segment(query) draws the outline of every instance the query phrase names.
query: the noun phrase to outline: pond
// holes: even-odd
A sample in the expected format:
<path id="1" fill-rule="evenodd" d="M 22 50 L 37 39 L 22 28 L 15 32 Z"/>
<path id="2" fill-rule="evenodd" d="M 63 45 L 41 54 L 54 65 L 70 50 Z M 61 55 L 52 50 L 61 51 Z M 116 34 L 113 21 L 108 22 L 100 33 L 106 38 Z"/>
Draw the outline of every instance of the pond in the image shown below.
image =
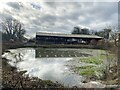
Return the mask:
<path id="1" fill-rule="evenodd" d="M 80 57 L 88 57 L 88 56 L 96 54 L 96 51 L 98 50 L 82 49 L 52 49 L 30 48 L 20 48 L 18 49 L 14 49 L 8 50 L 11 52 L 7 52 L 2 55 L 4 57 L 10 60 L 9 63 L 10 64 L 13 66 L 16 66 L 20 71 L 23 70 L 27 70 L 27 74 L 32 77 L 33 76 L 38 77 L 43 80 L 50 80 L 54 82 L 58 82 L 65 85 L 66 86 L 80 86 L 82 82 L 85 78 L 84 77 L 79 75 L 75 73 L 71 70 L 70 71 L 69 65 L 73 65 L 77 63 L 73 63 L 74 58 L 75 59 L 78 59 Z"/>

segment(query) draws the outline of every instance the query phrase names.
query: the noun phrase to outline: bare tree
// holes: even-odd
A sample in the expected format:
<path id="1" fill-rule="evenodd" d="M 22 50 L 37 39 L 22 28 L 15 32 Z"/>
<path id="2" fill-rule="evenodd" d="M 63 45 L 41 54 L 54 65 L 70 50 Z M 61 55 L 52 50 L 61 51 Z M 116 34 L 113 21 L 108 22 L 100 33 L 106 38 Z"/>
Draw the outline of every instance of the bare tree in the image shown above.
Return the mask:
<path id="1" fill-rule="evenodd" d="M 115 43 L 115 45 L 117 48 L 117 65 L 118 79 L 118 88 L 120 88 L 120 75 L 119 77 L 120 73 L 120 32 L 117 31 L 120 29 L 119 25 L 115 25 L 117 26 L 111 26 L 113 27 L 110 26 L 108 27 L 112 29 L 112 33 L 111 36 Z"/>
<path id="2" fill-rule="evenodd" d="M 117 45 L 117 65 L 118 77 L 118 84 L 120 89 L 120 76 L 119 78 L 120 72 L 120 33 L 118 33 L 120 32 L 116 33 L 118 37 L 118 38 L 115 42 L 116 47 Z"/>
<path id="3" fill-rule="evenodd" d="M 15 41 L 22 41 L 23 37 L 24 39 L 25 30 L 23 28 L 23 24 L 17 20 L 15 19 L 6 19 L 6 20 L 2 22 L 2 27 L 3 37 L 5 40 L 9 40 L 13 39 Z"/>

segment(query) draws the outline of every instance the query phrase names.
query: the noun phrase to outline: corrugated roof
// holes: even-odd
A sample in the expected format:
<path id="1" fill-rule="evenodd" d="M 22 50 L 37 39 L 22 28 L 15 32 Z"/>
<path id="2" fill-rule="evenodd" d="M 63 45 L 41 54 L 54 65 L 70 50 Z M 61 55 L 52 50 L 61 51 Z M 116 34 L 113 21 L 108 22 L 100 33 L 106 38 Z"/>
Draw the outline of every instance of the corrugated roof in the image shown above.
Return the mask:
<path id="1" fill-rule="evenodd" d="M 49 33 L 37 32 L 36 35 L 45 36 L 54 36 L 67 37 L 73 37 L 86 38 L 97 38 L 102 39 L 104 37 L 100 37 L 95 35 L 82 35 L 84 34 L 80 35 L 72 34 L 68 34 L 56 33 Z"/>

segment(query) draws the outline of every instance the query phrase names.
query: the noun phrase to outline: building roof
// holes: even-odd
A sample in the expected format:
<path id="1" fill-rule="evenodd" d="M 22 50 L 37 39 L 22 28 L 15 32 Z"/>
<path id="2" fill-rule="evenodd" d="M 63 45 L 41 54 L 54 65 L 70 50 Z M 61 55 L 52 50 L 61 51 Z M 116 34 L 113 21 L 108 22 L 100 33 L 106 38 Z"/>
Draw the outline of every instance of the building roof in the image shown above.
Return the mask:
<path id="1" fill-rule="evenodd" d="M 69 37 L 78 38 L 76 37 L 81 38 L 93 38 L 102 39 L 104 37 L 100 37 L 95 35 L 87 35 L 79 34 L 81 35 L 75 34 L 69 34 L 55 33 L 49 33 L 37 32 L 36 35 L 45 36 L 52 36 L 65 37 Z"/>

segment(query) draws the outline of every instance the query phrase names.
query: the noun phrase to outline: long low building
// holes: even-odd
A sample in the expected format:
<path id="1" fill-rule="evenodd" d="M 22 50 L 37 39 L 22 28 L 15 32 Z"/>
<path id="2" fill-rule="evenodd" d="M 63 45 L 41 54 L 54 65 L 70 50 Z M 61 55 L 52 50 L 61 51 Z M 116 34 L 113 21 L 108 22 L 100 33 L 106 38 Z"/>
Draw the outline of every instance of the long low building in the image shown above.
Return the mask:
<path id="1" fill-rule="evenodd" d="M 96 42 L 104 38 L 102 37 L 101 37 L 94 35 L 82 35 L 78 34 L 80 35 L 76 34 L 68 34 L 54 33 L 49 33 L 37 32 L 36 35 L 36 44 L 88 44 L 92 42 Z"/>

